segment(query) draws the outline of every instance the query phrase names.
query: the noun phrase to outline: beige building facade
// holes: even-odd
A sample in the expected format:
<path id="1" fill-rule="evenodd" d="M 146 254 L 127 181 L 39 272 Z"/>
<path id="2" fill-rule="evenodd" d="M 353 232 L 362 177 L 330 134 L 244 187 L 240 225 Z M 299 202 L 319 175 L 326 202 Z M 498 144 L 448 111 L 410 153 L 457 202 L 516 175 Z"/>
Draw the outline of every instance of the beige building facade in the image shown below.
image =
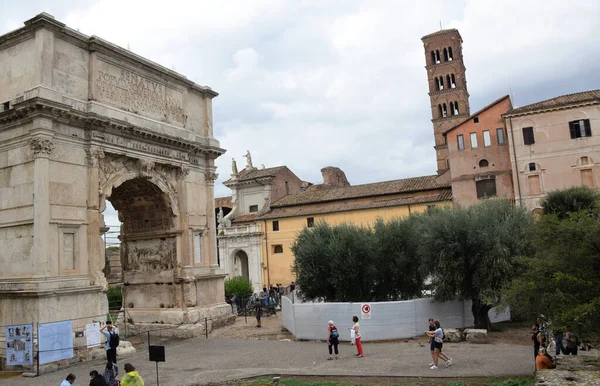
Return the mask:
<path id="1" fill-rule="evenodd" d="M 584 185 L 597 190 L 600 185 L 600 90 L 593 90 L 558 97 L 514 109 L 503 115 L 510 143 L 510 157 L 514 183 L 516 200 L 531 210 L 539 209 L 541 201 L 550 191 Z"/>
<path id="2" fill-rule="evenodd" d="M 48 14 L 41 14 L 25 22 L 25 26 L 0 37 L 0 251 L 0 324 L 53 321 L 106 315 L 105 247 L 100 235 L 107 230 L 102 215 L 108 199 L 118 211 L 121 222 L 121 257 L 125 287 L 124 302 L 135 324 L 190 325 L 209 317 L 226 320 L 231 312 L 223 297 L 223 274 L 217 264 L 213 186 L 217 176 L 214 160 L 225 152 L 213 136 L 212 99 L 218 94 L 207 87 L 197 85 L 179 74 L 96 37 L 89 37 L 69 28 Z"/>

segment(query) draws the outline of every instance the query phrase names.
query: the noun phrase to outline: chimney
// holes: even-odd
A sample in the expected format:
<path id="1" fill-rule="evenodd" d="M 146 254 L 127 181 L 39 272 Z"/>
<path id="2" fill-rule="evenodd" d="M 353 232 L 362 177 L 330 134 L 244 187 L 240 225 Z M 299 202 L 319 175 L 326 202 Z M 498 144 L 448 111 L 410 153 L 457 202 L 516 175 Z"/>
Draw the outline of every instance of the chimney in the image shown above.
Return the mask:
<path id="1" fill-rule="evenodd" d="M 326 187 L 348 187 L 351 185 L 348 181 L 344 172 L 340 168 L 336 167 L 329 166 L 322 169 L 321 170 L 322 175 L 323 179 L 323 185 Z"/>

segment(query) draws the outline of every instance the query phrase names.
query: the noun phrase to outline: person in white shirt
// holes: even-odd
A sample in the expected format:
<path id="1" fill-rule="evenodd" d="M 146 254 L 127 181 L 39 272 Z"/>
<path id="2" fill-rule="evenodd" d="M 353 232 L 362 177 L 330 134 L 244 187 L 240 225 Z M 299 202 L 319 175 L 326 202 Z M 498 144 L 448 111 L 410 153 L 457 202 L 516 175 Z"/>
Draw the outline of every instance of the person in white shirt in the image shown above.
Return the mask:
<path id="1" fill-rule="evenodd" d="M 73 374 L 72 373 L 68 374 L 65 380 L 63 380 L 59 386 L 71 386 L 74 382 L 76 378 L 77 377 Z"/>
<path id="2" fill-rule="evenodd" d="M 354 331 L 355 337 L 355 344 L 358 352 L 356 356 L 360 358 L 364 357 L 363 356 L 363 349 L 361 341 L 360 326 L 358 322 L 358 318 L 357 316 L 353 316 L 353 320 L 354 326 L 349 330 Z"/>
<path id="3" fill-rule="evenodd" d="M 452 358 L 447 357 L 446 355 L 442 354 L 443 340 L 444 334 L 443 330 L 440 325 L 439 321 L 433 321 L 436 329 L 433 331 L 426 331 L 425 334 L 433 338 L 434 356 L 430 369 L 434 370 L 438 368 L 438 359 L 441 358 L 445 361 L 446 368 L 452 364 Z"/>

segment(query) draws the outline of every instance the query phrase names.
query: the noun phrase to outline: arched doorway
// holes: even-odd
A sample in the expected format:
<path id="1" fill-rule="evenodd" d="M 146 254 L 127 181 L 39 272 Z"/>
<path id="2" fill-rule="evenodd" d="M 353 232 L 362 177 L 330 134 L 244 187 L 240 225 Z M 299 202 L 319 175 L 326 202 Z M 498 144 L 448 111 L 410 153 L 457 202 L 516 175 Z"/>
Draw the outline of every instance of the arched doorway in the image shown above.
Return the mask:
<path id="1" fill-rule="evenodd" d="M 234 258 L 234 271 L 236 277 L 240 276 L 250 280 L 249 275 L 248 255 L 242 250 L 240 250 L 235 253 Z"/>

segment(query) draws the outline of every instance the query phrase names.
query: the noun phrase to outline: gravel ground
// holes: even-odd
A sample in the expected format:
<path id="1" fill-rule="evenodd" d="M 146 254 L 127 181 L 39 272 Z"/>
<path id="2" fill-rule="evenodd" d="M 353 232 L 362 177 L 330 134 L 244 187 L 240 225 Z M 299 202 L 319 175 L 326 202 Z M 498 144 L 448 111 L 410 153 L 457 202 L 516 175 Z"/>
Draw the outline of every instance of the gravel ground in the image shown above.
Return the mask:
<path id="1" fill-rule="evenodd" d="M 431 371 L 427 365 L 431 359 L 427 346 L 422 346 L 417 342 L 364 343 L 365 358 L 355 358 L 355 348 L 345 343 L 341 345 L 341 360 L 327 361 L 327 344 L 320 342 L 299 342 L 289 341 L 200 338 L 176 342 L 167 342 L 166 363 L 160 363 L 160 384 L 174 386 L 223 382 L 244 378 L 274 375 L 347 376 L 450 377 L 454 378 L 471 377 L 518 376 L 533 374 L 532 349 L 522 346 L 473 345 L 464 343 L 444 345 L 444 350 L 455 360 L 451 367 Z M 78 377 L 75 386 L 88 384 L 88 372 L 93 369 L 102 370 L 103 361 L 93 361 L 72 366 L 68 369 L 34 378 L 21 378 L 0 381 L 0 384 L 20 386 L 55 385 L 71 371 Z M 143 376 L 148 386 L 156 383 L 156 368 L 154 362 L 149 362 L 146 348 L 139 347 L 137 353 L 130 357 L 118 358 L 121 366 L 127 362 L 134 364 Z"/>

